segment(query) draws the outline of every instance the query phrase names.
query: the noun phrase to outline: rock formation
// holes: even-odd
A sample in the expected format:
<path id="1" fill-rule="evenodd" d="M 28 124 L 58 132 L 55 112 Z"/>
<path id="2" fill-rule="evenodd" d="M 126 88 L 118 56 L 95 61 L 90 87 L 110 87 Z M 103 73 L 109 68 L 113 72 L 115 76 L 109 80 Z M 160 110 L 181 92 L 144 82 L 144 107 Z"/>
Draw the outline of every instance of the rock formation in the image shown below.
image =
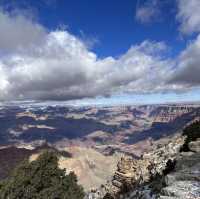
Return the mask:
<path id="1" fill-rule="evenodd" d="M 193 112 L 195 109 L 195 107 L 190 107 L 186 106 L 182 105 L 184 106 L 163 106 L 159 107 L 151 112 L 151 116 L 154 118 L 154 122 L 171 122 L 176 119 L 176 118 L 188 113 Z"/>
<path id="2" fill-rule="evenodd" d="M 200 152 L 200 139 L 197 139 L 197 140 L 189 143 L 189 147 L 191 151 L 196 152 Z"/>
<path id="3" fill-rule="evenodd" d="M 127 156 L 122 157 L 117 166 L 117 170 L 115 173 L 111 182 L 103 186 L 98 190 L 89 195 L 89 199 L 106 199 L 110 198 L 115 199 L 184 199 L 200 199 L 200 138 L 189 143 L 189 152 L 180 152 L 182 147 L 185 142 L 185 137 L 181 136 L 176 136 L 167 143 L 161 146 L 159 145 L 155 146 L 152 150 L 144 154 L 142 158 L 137 160 Z"/>
<path id="4" fill-rule="evenodd" d="M 194 153 L 188 152 L 190 153 L 183 153 L 178 157 L 176 165 L 175 170 L 167 175 L 166 174 L 165 181 L 165 185 L 161 190 L 160 194 L 158 196 L 159 199 L 178 199 L 176 198 L 183 199 L 181 198 L 188 199 L 199 199 L 200 197 L 200 153 Z"/>
<path id="5" fill-rule="evenodd" d="M 115 174 L 112 181 L 112 186 L 114 186 L 114 188 L 115 192 L 111 194 L 115 197 L 119 195 L 124 192 L 135 189 L 135 188 L 148 182 L 157 175 L 162 175 L 166 168 L 166 165 L 170 163 L 168 162 L 173 162 L 175 159 L 180 150 L 180 149 L 184 142 L 184 137 L 176 137 L 176 138 L 167 144 L 163 146 L 157 146 L 154 150 L 144 154 L 142 158 L 138 160 L 131 159 L 130 157 L 126 157 L 122 158 L 120 162 L 118 164 L 118 169 Z"/>

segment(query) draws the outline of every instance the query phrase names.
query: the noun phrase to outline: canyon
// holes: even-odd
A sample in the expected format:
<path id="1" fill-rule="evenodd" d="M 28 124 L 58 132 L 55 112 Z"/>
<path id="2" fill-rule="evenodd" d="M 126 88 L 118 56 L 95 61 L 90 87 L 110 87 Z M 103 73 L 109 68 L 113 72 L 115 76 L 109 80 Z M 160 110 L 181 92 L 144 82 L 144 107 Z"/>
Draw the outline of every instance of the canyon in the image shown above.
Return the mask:
<path id="1" fill-rule="evenodd" d="M 145 155 L 156 146 L 162 145 L 166 145 L 174 136 L 178 136 L 184 127 L 194 121 L 200 118 L 200 104 L 165 104 L 161 105 L 121 106 L 97 107 L 91 106 L 79 107 L 70 105 L 66 106 L 60 105 L 45 105 L 30 103 L 32 104 L 7 104 L 0 107 L 0 158 L 4 163 L 0 168 L 0 179 L 6 178 L 11 170 L 24 158 L 35 158 L 44 150 L 49 149 L 58 151 L 60 155 L 59 164 L 60 168 L 65 168 L 67 172 L 74 171 L 76 174 L 80 183 L 88 193 L 92 190 L 97 190 L 103 185 L 115 178 L 113 183 L 120 186 L 120 178 L 123 176 L 121 172 L 116 173 L 116 170 L 128 166 L 124 162 L 129 162 L 132 158 L 136 161 Z M 140 164 L 146 164 L 145 161 Z M 7 156 L 6 154 L 12 154 Z"/>

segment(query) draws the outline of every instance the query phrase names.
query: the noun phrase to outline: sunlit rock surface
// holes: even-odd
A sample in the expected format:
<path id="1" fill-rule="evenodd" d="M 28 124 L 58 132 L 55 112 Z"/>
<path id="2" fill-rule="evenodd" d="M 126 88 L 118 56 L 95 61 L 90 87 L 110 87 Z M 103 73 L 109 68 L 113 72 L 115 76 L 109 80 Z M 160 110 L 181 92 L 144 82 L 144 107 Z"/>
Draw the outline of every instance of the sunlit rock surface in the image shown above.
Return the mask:
<path id="1" fill-rule="evenodd" d="M 113 198 L 128 199 L 196 199 L 200 198 L 200 164 L 199 139 L 190 144 L 190 150 L 194 150 L 187 152 L 180 152 L 181 147 L 184 143 L 185 137 L 180 136 L 176 136 L 171 141 L 167 143 L 163 146 L 156 146 L 153 150 L 148 152 L 144 154 L 142 158 L 138 160 L 127 157 L 123 157 L 118 164 L 117 171 L 116 171 L 112 181 L 96 192 L 89 195 L 93 199 L 102 198 L 107 194 Z"/>

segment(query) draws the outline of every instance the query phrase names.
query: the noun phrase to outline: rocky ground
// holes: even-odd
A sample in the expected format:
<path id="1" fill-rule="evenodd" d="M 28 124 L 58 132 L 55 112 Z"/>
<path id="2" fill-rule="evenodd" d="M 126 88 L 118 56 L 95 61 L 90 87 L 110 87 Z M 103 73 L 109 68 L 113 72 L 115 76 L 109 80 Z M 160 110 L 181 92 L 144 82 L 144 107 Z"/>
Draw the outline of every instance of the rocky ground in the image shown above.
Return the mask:
<path id="1" fill-rule="evenodd" d="M 178 160 L 174 171 L 170 173 L 165 177 L 165 181 L 166 185 L 161 191 L 160 196 L 157 198 L 164 199 L 177 199 L 175 198 L 195 199 L 200 198 L 200 154 L 199 152 L 197 153 L 187 153 L 181 154 Z"/>

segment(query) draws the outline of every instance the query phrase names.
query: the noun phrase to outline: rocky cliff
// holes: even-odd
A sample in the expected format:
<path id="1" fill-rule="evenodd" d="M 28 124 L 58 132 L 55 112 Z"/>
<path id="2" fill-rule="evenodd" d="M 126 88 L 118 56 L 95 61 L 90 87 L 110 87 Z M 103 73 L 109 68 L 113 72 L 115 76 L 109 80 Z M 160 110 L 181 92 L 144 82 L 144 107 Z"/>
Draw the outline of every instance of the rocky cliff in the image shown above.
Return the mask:
<path id="1" fill-rule="evenodd" d="M 142 158 L 137 160 L 130 157 L 124 156 L 119 162 L 115 173 L 111 182 L 101 187 L 101 189 L 89 195 L 90 199 L 96 198 L 113 199 L 184 199 L 196 199 L 200 198 L 200 139 L 198 138 L 187 143 L 189 148 L 187 151 L 183 151 L 183 147 L 186 142 L 187 137 L 183 136 L 174 136 L 169 142 L 162 145 L 153 146 L 152 150 L 144 154 Z M 200 132 L 194 134 L 200 136 Z"/>
<path id="2" fill-rule="evenodd" d="M 163 146 L 156 146 L 153 150 L 149 152 L 144 154 L 142 158 L 138 160 L 131 159 L 130 157 L 126 157 L 122 158 L 118 165 L 118 169 L 113 177 L 112 186 L 114 186 L 114 193 L 110 194 L 115 198 L 127 192 L 133 198 L 135 194 L 136 199 L 139 192 L 132 192 L 132 190 L 139 190 L 144 184 L 149 182 L 157 176 L 162 176 L 166 171 L 168 165 L 172 165 L 175 160 L 178 153 L 179 153 L 180 149 L 184 142 L 184 137 L 175 137 L 173 140 Z"/>
<path id="3" fill-rule="evenodd" d="M 150 116 L 154 118 L 154 122 L 171 122 L 175 120 L 176 118 L 188 113 L 194 112 L 196 109 L 196 107 L 192 106 L 183 106 L 185 105 L 179 106 L 175 106 L 171 105 L 173 106 L 160 106 L 152 111 L 150 114 Z"/>

